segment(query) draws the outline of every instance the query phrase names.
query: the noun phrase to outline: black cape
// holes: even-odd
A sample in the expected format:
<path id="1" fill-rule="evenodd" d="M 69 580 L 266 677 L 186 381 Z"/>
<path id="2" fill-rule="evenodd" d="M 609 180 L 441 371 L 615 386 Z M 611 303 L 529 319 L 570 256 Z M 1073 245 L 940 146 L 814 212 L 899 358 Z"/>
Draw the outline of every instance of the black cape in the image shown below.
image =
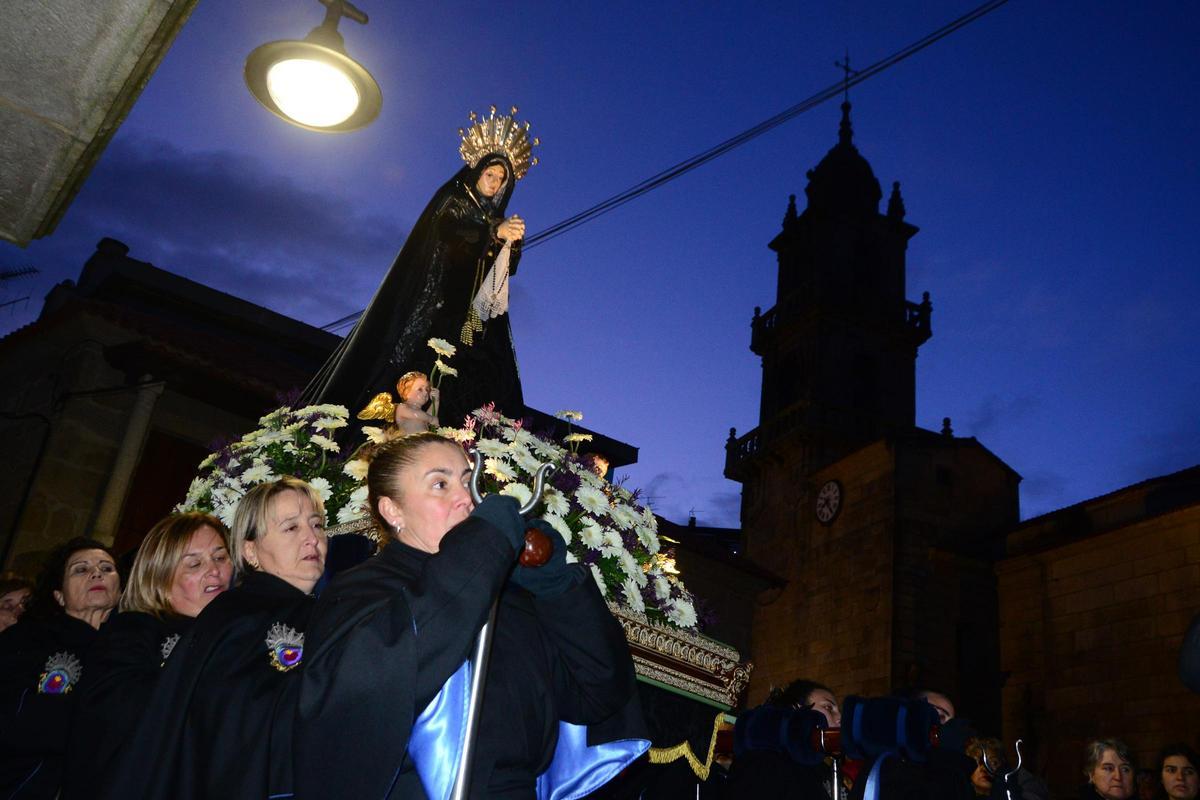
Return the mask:
<path id="1" fill-rule="evenodd" d="M 171 798 L 175 800 L 202 800 L 206 798 L 262 798 L 291 792 L 291 720 L 300 666 L 284 671 L 268 646 L 268 635 L 277 622 L 303 635 L 316 600 L 275 576 L 251 571 L 239 586 L 215 598 L 200 614 L 189 633 L 180 639 L 158 680 L 129 747 L 123 749 L 115 764 L 114 777 L 100 791 L 101 798 Z"/>
<path id="2" fill-rule="evenodd" d="M 60 653 L 70 654 L 82 665 L 98 633 L 90 625 L 61 612 L 44 619 L 35 619 L 26 614 L 17 624 L 0 634 L 0 798 L 55 798 L 62 783 L 64 757 L 72 717 L 81 686 L 85 684 L 88 676 L 84 667 L 70 691 L 62 694 L 41 693 L 37 689 L 50 657 Z"/>
<path id="3" fill-rule="evenodd" d="M 82 684 L 70 735 L 63 798 L 92 798 L 96 785 L 111 781 L 110 772 L 119 753 L 133 734 L 149 703 L 154 689 L 174 647 L 195 621 L 190 617 L 175 616 L 163 619 L 142 612 L 124 612 L 111 617 L 101 630 L 84 661 L 87 680 Z"/>
<path id="4" fill-rule="evenodd" d="M 353 417 L 376 393 L 393 390 L 398 377 L 413 369 L 429 374 L 436 356 L 426 343 L 433 336 L 457 346 L 457 353 L 448 362 L 459 374 L 442 381 L 439 420 L 446 425 L 460 425 L 465 414 L 491 401 L 504 413 L 519 419 L 525 412 L 508 313 L 488 321 L 469 347 L 461 342 L 460 333 L 476 289 L 502 247 L 494 231 L 503 218 L 513 189 L 512 168 L 505 156 L 495 154 L 483 158 L 475 167 L 465 166 L 431 198 L 362 316 L 303 392 L 300 404 L 333 403 L 348 406 Z M 502 164 L 510 176 L 494 204 L 478 197 L 474 188 L 481 172 L 491 164 Z M 509 271 L 514 275 L 521 255 L 521 242 L 512 244 Z"/>
<path id="5" fill-rule="evenodd" d="M 604 721 L 604 734 L 589 732 L 589 744 L 644 734 L 639 715 L 629 713 L 629 704 L 636 697 L 633 666 L 622 631 L 584 568 L 564 595 L 540 599 L 505 583 L 516 556 L 502 532 L 473 516 L 447 534 L 433 557 L 393 541 L 369 562 L 339 575 L 320 599 L 310 629 L 310 650 L 303 675 L 296 725 L 296 793 L 303 798 L 369 797 L 420 798 L 426 796 L 406 750 L 413 720 L 468 657 L 494 597 L 501 597 L 486 685 L 471 795 L 478 798 L 533 798 L 535 780 L 553 755 L 559 719 L 584 726 Z"/>

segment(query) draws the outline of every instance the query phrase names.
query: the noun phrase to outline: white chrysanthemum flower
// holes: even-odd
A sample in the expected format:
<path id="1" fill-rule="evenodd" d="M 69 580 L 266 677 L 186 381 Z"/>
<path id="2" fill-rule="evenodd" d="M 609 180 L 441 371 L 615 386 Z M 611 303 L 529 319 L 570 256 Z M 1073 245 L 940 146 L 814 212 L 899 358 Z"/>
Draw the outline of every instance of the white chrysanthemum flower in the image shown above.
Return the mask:
<path id="1" fill-rule="evenodd" d="M 657 574 L 653 576 L 653 585 L 656 596 L 660 599 L 668 599 L 670 592 L 670 585 L 668 580 L 662 574 Z"/>
<path id="2" fill-rule="evenodd" d="M 343 473 L 359 481 L 364 480 L 367 475 L 369 468 L 369 462 L 364 459 L 355 459 L 346 462 L 343 467 Z"/>
<path id="3" fill-rule="evenodd" d="M 364 485 L 355 489 L 351 494 L 346 505 L 361 508 L 364 513 L 368 511 L 367 507 L 369 491 L 368 487 Z"/>
<path id="4" fill-rule="evenodd" d="M 492 439 L 480 439 L 476 444 L 475 448 L 485 456 L 494 457 L 502 457 L 506 456 L 511 452 L 508 444 Z"/>
<path id="5" fill-rule="evenodd" d="M 551 442 L 548 442 L 535 436 L 531 436 L 531 440 L 528 444 L 537 455 L 543 459 L 551 461 L 558 461 L 562 459 L 566 453 L 564 449 Z"/>
<path id="6" fill-rule="evenodd" d="M 289 440 L 291 436 L 291 432 L 271 430 L 262 433 L 254 444 L 260 446 L 266 446 L 283 441 Z"/>
<path id="7" fill-rule="evenodd" d="M 618 556 L 622 571 L 640 587 L 646 585 L 647 581 L 645 574 L 637 560 L 626 550 L 622 549 Z"/>
<path id="8" fill-rule="evenodd" d="M 268 427 L 279 423 L 287 413 L 288 409 L 281 407 L 261 417 L 258 421 L 259 427 Z"/>
<path id="9" fill-rule="evenodd" d="M 510 482 L 500 490 L 500 494 L 508 496 L 514 497 L 523 508 L 532 498 L 532 492 L 529 487 L 517 482 Z"/>
<path id="10" fill-rule="evenodd" d="M 543 499 L 548 513 L 564 517 L 569 513 L 570 507 L 569 502 L 565 496 L 555 488 L 547 486 L 544 490 Z"/>
<path id="11" fill-rule="evenodd" d="M 300 420 L 282 427 L 279 432 L 283 434 L 293 434 L 306 427 L 306 423 L 304 420 Z"/>
<path id="12" fill-rule="evenodd" d="M 334 430 L 348 426 L 347 420 L 330 417 L 323 417 L 318 419 L 313 423 L 313 427 L 319 430 Z"/>
<path id="13" fill-rule="evenodd" d="M 608 513 L 609 509 L 608 499 L 602 492 L 595 488 L 590 486 L 581 485 L 575 494 L 575 498 L 582 508 L 589 513 L 596 515 L 602 515 Z"/>
<path id="14" fill-rule="evenodd" d="M 350 522 L 366 516 L 366 512 L 362 505 L 353 503 L 348 501 L 338 512 L 335 520 L 339 524 Z"/>
<path id="15" fill-rule="evenodd" d="M 563 442 L 570 444 L 588 442 L 592 441 L 594 437 L 590 434 L 578 433 L 571 433 L 563 437 Z"/>
<path id="16" fill-rule="evenodd" d="M 622 589 L 627 606 L 639 613 L 644 613 L 645 609 L 644 601 L 641 595 L 639 588 L 633 580 L 628 579 L 622 584 Z"/>
<path id="17" fill-rule="evenodd" d="M 311 439 L 312 443 L 329 452 L 338 452 L 340 449 L 339 445 L 333 440 L 320 434 L 314 434 Z"/>
<path id="18" fill-rule="evenodd" d="M 697 616 L 694 607 L 691 602 L 684 598 L 678 598 L 669 604 L 666 611 L 668 618 L 677 625 L 683 628 L 694 628 L 697 621 Z"/>
<path id="19" fill-rule="evenodd" d="M 609 514 L 618 527 L 624 530 L 628 530 L 634 527 L 638 520 L 638 515 L 627 506 L 620 504 L 616 504 L 609 508 Z"/>
<path id="20" fill-rule="evenodd" d="M 541 467 L 542 463 L 526 449 L 518 444 L 515 443 L 511 446 L 510 455 L 511 460 L 521 469 L 530 474 L 534 474 Z"/>
<path id="21" fill-rule="evenodd" d="M 608 593 L 608 589 L 603 576 L 599 568 L 596 564 L 591 564 L 589 566 L 593 576 L 602 596 L 607 597 Z"/>
<path id="22" fill-rule="evenodd" d="M 292 412 L 292 416 L 297 417 L 306 417 L 316 415 L 335 417 L 344 419 L 349 417 L 349 411 L 347 407 L 334 404 L 322 404 L 318 405 L 312 405 L 303 407 Z M 280 409 L 281 412 L 287 409 Z"/>
<path id="23" fill-rule="evenodd" d="M 648 551 L 652 554 L 658 553 L 660 549 L 660 542 L 656 533 L 645 526 L 639 525 L 636 529 L 636 534 L 639 540 Z"/>
<path id="24" fill-rule="evenodd" d="M 456 347 L 444 339 L 434 337 L 429 339 L 427 343 L 430 348 L 439 356 L 448 357 L 454 356 L 456 352 Z"/>
<path id="25" fill-rule="evenodd" d="M 202 471 L 215 464 L 220 455 L 218 452 L 214 452 L 203 459 L 197 467 L 197 471 Z"/>
<path id="26" fill-rule="evenodd" d="M 571 471 L 580 478 L 582 485 L 588 486 L 597 490 L 603 491 L 608 484 L 601 477 L 596 475 L 593 471 L 579 464 L 573 463 L 570 466 Z"/>
<path id="27" fill-rule="evenodd" d="M 435 360 L 434 369 L 435 369 L 448 376 L 457 377 L 458 373 L 456 369 L 451 367 L 440 359 Z"/>
<path id="28" fill-rule="evenodd" d="M 214 507 L 213 512 L 225 525 L 228 528 L 232 529 L 233 525 L 234 515 L 236 508 L 236 503 L 230 503 L 228 504 L 222 504 Z"/>
<path id="29" fill-rule="evenodd" d="M 546 513 L 543 519 L 562 536 L 564 543 L 569 545 L 571 543 L 573 536 L 571 529 L 563 517 L 555 513 Z"/>
<path id="30" fill-rule="evenodd" d="M 582 412 L 573 410 L 561 410 L 556 412 L 555 416 L 560 419 L 575 421 L 580 421 L 584 418 Z"/>
<path id="31" fill-rule="evenodd" d="M 619 534 L 611 528 L 603 528 L 603 537 L 605 546 L 625 552 L 623 542 Z"/>
<path id="32" fill-rule="evenodd" d="M 289 453 L 298 453 L 299 451 L 298 447 L 292 442 L 285 442 L 283 446 L 284 452 Z"/>
<path id="33" fill-rule="evenodd" d="M 574 553 L 569 550 L 567 550 L 565 554 L 565 560 L 567 564 L 572 564 L 580 562 L 578 558 Z"/>
<path id="34" fill-rule="evenodd" d="M 240 483 L 247 485 L 254 485 L 268 482 L 276 480 L 277 476 L 273 472 L 271 466 L 265 463 L 259 462 L 242 473 Z"/>
<path id="35" fill-rule="evenodd" d="M 633 494 L 623 486 L 615 486 L 614 489 L 617 496 L 622 502 L 629 503 L 633 501 Z M 635 510 L 633 513 L 637 513 Z"/>
<path id="36" fill-rule="evenodd" d="M 384 429 L 373 426 L 363 426 L 362 431 L 368 440 L 375 444 L 381 444 L 388 441 L 388 437 Z"/>
<path id="37" fill-rule="evenodd" d="M 579 534 L 581 540 L 589 549 L 598 550 L 604 545 L 604 531 L 602 527 L 593 520 L 585 519 L 581 530 Z"/>
<path id="38" fill-rule="evenodd" d="M 310 480 L 309 483 L 321 498 L 322 503 L 328 502 L 332 494 L 332 488 L 330 483 L 326 478 L 318 476 Z"/>
<path id="39" fill-rule="evenodd" d="M 498 458 L 487 458 L 484 463 L 485 465 L 485 473 L 494 477 L 499 481 L 505 483 L 516 479 L 517 475 L 515 471 L 510 465 Z"/>

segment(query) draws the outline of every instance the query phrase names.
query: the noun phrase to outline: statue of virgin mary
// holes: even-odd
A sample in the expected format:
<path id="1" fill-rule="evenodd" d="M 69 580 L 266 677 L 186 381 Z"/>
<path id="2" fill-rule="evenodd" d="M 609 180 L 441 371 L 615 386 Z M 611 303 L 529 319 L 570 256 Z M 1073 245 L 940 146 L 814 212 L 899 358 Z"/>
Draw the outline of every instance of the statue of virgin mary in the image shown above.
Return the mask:
<path id="1" fill-rule="evenodd" d="M 493 106 L 489 117 L 478 120 L 464 132 L 460 153 L 467 163 L 437 191 L 426 206 L 363 315 L 305 389 L 300 404 L 336 403 L 357 411 L 378 393 L 389 391 L 400 375 L 413 370 L 429 374 L 437 357 L 427 343 L 432 337 L 444 340 L 457 348 L 450 365 L 458 374 L 442 385 L 439 419 L 446 425 L 459 425 L 472 410 L 492 402 L 505 415 L 519 419 L 524 413 L 524 404 L 508 313 L 508 281 L 517 270 L 525 227 L 519 216 L 505 216 L 515 184 L 538 159 L 530 159 L 532 143 L 527 136 L 528 124 L 518 124 L 514 115 L 497 117 Z"/>

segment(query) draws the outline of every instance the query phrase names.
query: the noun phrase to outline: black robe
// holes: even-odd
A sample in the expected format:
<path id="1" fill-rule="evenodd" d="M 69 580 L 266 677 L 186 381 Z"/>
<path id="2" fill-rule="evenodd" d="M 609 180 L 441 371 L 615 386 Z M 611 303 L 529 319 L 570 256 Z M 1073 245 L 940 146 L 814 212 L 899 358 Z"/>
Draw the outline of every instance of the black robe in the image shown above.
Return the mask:
<path id="1" fill-rule="evenodd" d="M 533 798 L 536 777 L 547 766 L 555 748 L 559 720 L 584 725 L 621 719 L 600 742 L 642 733 L 639 720 L 626 717 L 636 690 L 633 666 L 621 627 L 611 615 L 586 569 L 578 566 L 575 583 L 563 595 L 539 599 L 505 582 L 516 556 L 502 532 L 473 516 L 446 534 L 434 556 L 392 541 L 371 561 L 339 575 L 322 596 L 310 627 L 310 646 L 296 715 L 296 796 L 310 799 L 343 797 L 424 798 L 424 791 L 406 748 L 413 721 L 470 655 L 477 632 L 486 619 L 493 597 L 501 596 L 486 684 L 471 794 L 475 798 Z"/>
<path id="2" fill-rule="evenodd" d="M 315 599 L 273 575 L 251 571 L 239 586 L 218 596 L 199 614 L 190 632 L 180 639 L 158 680 L 129 747 L 120 752 L 112 779 L 100 791 L 101 798 L 171 798 L 177 800 L 287 796 L 291 786 L 291 722 L 300 664 L 285 671 L 266 642 L 276 622 L 304 635 Z"/>
<path id="3" fill-rule="evenodd" d="M 76 706 L 67 755 L 67 767 L 63 789 L 63 798 L 92 798 L 97 785 L 112 780 L 110 772 L 119 753 L 133 734 L 149 703 L 154 689 L 174 647 L 195 621 L 191 618 L 174 615 L 164 619 L 140 612 L 124 612 L 111 617 L 102 629 L 84 661 L 87 680 L 83 682 Z"/>
<path id="4" fill-rule="evenodd" d="M 379 392 L 392 391 L 399 376 L 413 369 L 429 374 L 436 356 L 426 343 L 433 336 L 455 345 L 458 352 L 447 361 L 459 374 L 442 381 L 439 419 L 444 425 L 459 426 L 467 413 L 491 401 L 504 413 L 519 419 L 525 411 L 508 314 L 487 321 L 468 347 L 459 338 L 473 296 L 503 245 L 494 234 L 502 221 L 513 189 L 512 169 L 504 155 L 485 156 L 475 167 L 465 166 L 437 191 L 424 210 L 363 315 L 305 389 L 299 404 L 333 403 L 348 406 L 353 417 Z M 481 172 L 491 164 L 502 164 L 510 177 L 493 203 L 477 195 L 475 187 Z M 514 242 L 511 249 L 509 271 L 514 275 L 521 255 L 521 242 Z"/>
<path id="5" fill-rule="evenodd" d="M 98 632 L 85 622 L 61 613 L 45 619 L 35 619 L 27 615 L 0 635 L 0 798 L 54 798 L 61 788 L 64 759 L 72 717 L 81 686 L 85 684 L 88 676 L 84 668 L 68 693 L 55 694 L 38 692 L 38 687 L 49 660 L 58 653 L 71 654 L 81 666 Z"/>

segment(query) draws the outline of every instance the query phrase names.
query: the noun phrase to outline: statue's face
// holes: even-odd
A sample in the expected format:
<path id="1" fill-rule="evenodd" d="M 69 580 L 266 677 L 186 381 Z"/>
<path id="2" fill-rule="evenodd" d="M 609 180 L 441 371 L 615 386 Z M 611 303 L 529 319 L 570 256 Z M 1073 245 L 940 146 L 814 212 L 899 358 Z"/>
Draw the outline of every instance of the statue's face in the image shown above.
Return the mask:
<path id="1" fill-rule="evenodd" d="M 484 197 L 490 198 L 496 195 L 505 182 L 506 172 L 505 168 L 499 164 L 493 164 L 485 169 L 480 175 L 476 187 L 479 193 Z"/>

